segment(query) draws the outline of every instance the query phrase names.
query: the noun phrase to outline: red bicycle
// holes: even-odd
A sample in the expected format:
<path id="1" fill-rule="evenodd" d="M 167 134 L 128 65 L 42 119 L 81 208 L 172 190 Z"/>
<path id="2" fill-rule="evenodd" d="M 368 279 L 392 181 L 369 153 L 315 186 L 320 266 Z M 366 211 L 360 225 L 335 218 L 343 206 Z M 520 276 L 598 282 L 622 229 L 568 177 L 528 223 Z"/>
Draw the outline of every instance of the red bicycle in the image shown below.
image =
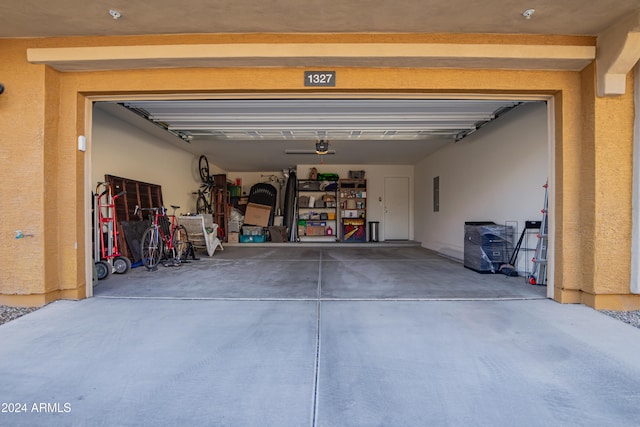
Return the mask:
<path id="1" fill-rule="evenodd" d="M 150 211 L 151 226 L 145 230 L 142 237 L 141 244 L 141 254 L 143 265 L 149 270 L 155 270 L 160 261 L 165 261 L 163 265 L 172 266 L 179 266 L 188 246 L 188 235 L 184 226 L 178 224 L 176 219 L 175 212 L 180 207 L 172 205 L 173 215 L 167 215 L 165 207 L 141 208 L 136 208 L 136 212 L 145 210 Z"/>

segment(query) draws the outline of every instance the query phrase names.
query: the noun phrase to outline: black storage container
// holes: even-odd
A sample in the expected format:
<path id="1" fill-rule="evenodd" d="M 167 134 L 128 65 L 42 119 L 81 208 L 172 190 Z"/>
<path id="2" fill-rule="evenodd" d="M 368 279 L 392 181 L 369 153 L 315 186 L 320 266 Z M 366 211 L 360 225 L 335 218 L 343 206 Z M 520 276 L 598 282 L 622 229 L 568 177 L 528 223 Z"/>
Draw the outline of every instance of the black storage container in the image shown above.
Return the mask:
<path id="1" fill-rule="evenodd" d="M 465 267 L 481 273 L 496 273 L 501 265 L 508 262 L 513 248 L 513 227 L 509 226 L 495 224 L 494 222 L 465 222 L 464 263 Z"/>

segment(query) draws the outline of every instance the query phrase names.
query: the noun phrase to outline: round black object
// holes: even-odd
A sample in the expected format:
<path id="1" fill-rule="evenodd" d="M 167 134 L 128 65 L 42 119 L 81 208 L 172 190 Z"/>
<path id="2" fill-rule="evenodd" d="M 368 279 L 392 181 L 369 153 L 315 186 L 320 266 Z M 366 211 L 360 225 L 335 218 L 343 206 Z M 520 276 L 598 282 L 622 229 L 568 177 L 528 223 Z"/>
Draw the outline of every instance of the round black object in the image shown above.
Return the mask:
<path id="1" fill-rule="evenodd" d="M 1 95 L 4 91 L 4 86 L 1 82 L 0 84 L 0 93 Z"/>
<path id="2" fill-rule="evenodd" d="M 110 276 L 111 272 L 112 271 L 111 266 L 108 262 L 104 261 L 98 261 L 93 264 L 95 264 L 97 276 L 98 280 L 102 280 L 106 279 Z"/>

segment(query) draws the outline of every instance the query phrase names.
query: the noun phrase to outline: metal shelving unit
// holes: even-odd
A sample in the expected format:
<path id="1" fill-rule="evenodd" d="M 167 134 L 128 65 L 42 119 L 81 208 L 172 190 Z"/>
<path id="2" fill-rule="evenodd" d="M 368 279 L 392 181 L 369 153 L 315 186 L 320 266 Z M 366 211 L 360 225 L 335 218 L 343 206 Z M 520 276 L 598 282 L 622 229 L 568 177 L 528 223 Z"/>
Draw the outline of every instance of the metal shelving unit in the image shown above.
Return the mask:
<path id="1" fill-rule="evenodd" d="M 366 242 L 366 231 L 367 193 L 367 184 L 366 179 L 339 179 L 340 213 L 340 238 L 342 242 Z"/>
<path id="2" fill-rule="evenodd" d="M 297 240 L 304 242 L 335 242 L 337 239 L 337 182 L 333 181 L 307 180 L 298 180 L 297 216 L 298 220 L 297 235 Z"/>

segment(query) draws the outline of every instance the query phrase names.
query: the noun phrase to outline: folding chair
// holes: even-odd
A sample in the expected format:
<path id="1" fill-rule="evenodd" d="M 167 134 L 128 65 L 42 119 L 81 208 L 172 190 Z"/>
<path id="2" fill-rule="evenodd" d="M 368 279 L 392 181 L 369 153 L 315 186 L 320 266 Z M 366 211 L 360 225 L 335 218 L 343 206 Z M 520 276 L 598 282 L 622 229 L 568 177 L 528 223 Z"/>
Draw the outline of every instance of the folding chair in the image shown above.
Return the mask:
<path id="1" fill-rule="evenodd" d="M 217 235 L 218 224 L 213 223 L 213 219 L 211 214 L 199 214 L 201 215 L 189 216 L 179 216 L 179 224 L 184 226 L 187 231 L 190 241 L 195 249 L 206 249 L 209 256 L 213 256 L 218 247 L 222 250 L 224 250 L 222 244 Z"/>

